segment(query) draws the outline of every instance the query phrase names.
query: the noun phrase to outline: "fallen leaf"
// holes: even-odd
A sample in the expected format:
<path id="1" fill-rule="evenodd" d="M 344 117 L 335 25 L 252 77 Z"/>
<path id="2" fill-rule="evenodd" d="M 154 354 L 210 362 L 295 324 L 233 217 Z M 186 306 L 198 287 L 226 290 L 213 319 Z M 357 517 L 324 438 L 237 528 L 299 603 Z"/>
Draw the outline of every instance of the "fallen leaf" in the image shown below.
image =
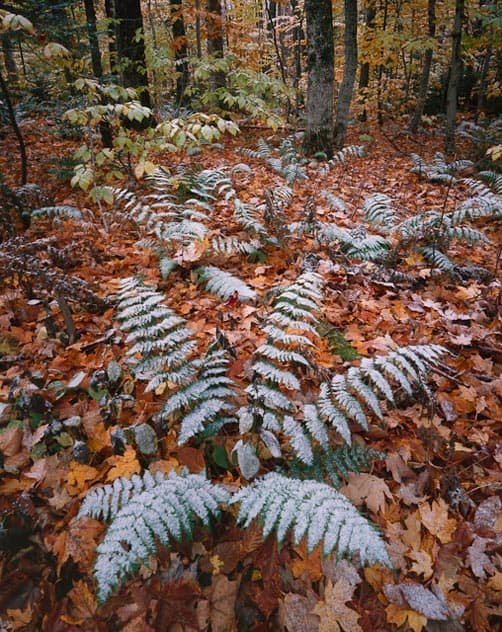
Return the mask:
<path id="1" fill-rule="evenodd" d="M 347 579 L 342 578 L 333 584 L 329 579 L 326 586 L 323 600 L 318 602 L 312 610 L 312 613 L 318 615 L 320 619 L 319 632 L 364 632 L 358 622 L 360 615 L 354 610 L 348 607 L 346 603 L 352 599 L 355 588 Z"/>
<path id="2" fill-rule="evenodd" d="M 356 506 L 360 506 L 365 501 L 369 510 L 377 513 L 385 510 L 385 499 L 393 500 L 393 496 L 384 480 L 371 474 L 363 473 L 358 474 L 351 472 L 349 475 L 349 482 L 340 488 L 340 492 L 349 498 Z"/>
<path id="3" fill-rule="evenodd" d="M 141 467 L 137 459 L 135 449 L 131 446 L 127 446 L 123 455 L 113 455 L 106 460 L 106 464 L 112 466 L 105 479 L 109 482 L 123 476 L 129 478 L 134 474 L 139 474 L 141 471 Z"/>
<path id="4" fill-rule="evenodd" d="M 419 512 L 422 522 L 431 534 L 436 536 L 443 545 L 452 541 L 454 531 L 456 527 L 456 519 L 448 519 L 448 505 L 442 498 L 437 501 L 433 501 L 430 507 L 426 501 L 419 506 Z"/>

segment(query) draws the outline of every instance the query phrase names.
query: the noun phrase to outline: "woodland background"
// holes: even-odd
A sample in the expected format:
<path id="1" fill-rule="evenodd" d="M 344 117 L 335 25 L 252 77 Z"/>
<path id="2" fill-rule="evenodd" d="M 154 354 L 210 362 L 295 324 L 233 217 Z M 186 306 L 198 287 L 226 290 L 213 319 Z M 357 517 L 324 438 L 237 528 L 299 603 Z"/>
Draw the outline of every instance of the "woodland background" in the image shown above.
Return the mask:
<path id="1" fill-rule="evenodd" d="M 502 341 L 501 236 L 501 5 L 467 0 L 223 1 L 27 0 L 0 4 L 0 326 L 0 629 L 5 630 L 289 630 L 414 630 L 495 630 L 502 614 L 501 500 Z M 349 500 L 362 518 L 377 526 L 370 549 L 383 539 L 390 564 L 363 564 L 351 538 L 343 560 L 322 553 L 329 526 L 315 539 L 316 514 L 303 505 L 296 510 L 307 521 L 308 538 L 263 536 L 265 513 L 245 527 L 236 526 L 237 507 L 223 502 L 219 521 L 194 520 L 193 533 L 152 549 L 114 586 L 94 575 L 107 525 L 79 512 L 91 489 L 146 473 L 204 473 L 221 493 L 246 493 L 274 471 L 300 486 L 312 479 Z M 175 345 L 172 329 L 162 341 L 152 325 L 141 348 L 123 303 L 128 291 L 146 294 L 179 317 L 190 330 L 190 348 L 176 361 L 201 376 L 213 352 L 222 356 L 224 396 L 205 386 L 170 415 L 163 412 L 184 387 L 163 376 L 141 373 L 142 362 L 161 357 L 162 344 Z M 270 329 L 271 318 L 284 318 L 285 308 L 307 306 L 301 287 L 316 291 L 311 349 L 293 344 L 301 325 Z M 382 394 L 360 368 L 384 358 L 400 358 L 384 375 L 394 394 Z M 290 416 L 254 395 L 260 387 L 273 389 L 293 408 Z M 206 411 L 199 427 L 186 425 L 189 412 L 224 408 L 231 410 L 225 424 Z M 327 391 L 344 421 L 314 408 Z M 266 430 L 264 419 L 271 411 L 280 421 L 277 431 Z M 153 322 L 145 302 L 137 313 Z M 319 426 L 306 419 L 315 409 Z M 119 550 L 136 555 L 129 542 Z"/>

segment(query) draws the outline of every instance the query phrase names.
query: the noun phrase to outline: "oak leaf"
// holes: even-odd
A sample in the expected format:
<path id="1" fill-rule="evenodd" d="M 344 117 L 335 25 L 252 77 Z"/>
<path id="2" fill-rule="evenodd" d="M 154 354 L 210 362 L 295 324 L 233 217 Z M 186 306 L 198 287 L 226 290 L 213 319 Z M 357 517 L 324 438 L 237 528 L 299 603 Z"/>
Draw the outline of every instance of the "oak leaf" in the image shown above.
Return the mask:
<path id="1" fill-rule="evenodd" d="M 127 446 L 127 447 L 123 455 L 113 455 L 106 460 L 107 464 L 112 466 L 105 479 L 109 482 L 123 476 L 129 478 L 134 474 L 139 474 L 141 470 L 141 467 L 136 457 L 136 452 L 132 446 Z"/>

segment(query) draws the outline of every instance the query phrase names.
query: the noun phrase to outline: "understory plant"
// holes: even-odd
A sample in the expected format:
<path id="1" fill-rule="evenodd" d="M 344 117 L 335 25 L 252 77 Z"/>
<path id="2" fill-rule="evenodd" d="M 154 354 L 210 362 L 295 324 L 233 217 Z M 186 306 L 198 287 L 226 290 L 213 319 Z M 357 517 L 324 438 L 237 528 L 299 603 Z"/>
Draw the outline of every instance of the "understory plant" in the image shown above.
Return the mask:
<path id="1" fill-rule="evenodd" d="M 364 359 L 341 374 L 321 371 L 316 360 L 323 295 L 322 278 L 314 272 L 303 272 L 290 286 L 281 288 L 262 329 L 267 339 L 254 351 L 248 385 L 240 389 L 226 373 L 233 349 L 221 332 L 205 352 L 200 352 L 196 337 L 187 322 L 164 304 L 164 295 L 135 278 L 122 279 L 118 293 L 117 316 L 127 334 L 128 354 L 135 379 L 146 381 L 148 392 L 167 385 L 160 415 L 161 420 L 178 429 L 178 444 L 215 442 L 225 427 L 225 435 L 235 437 L 228 468 L 239 471 L 242 483 L 234 487 L 223 486 L 208 476 L 212 463 L 202 473 L 174 472 L 115 479 L 115 483 L 89 491 L 78 514 L 111 522 L 104 539 L 98 548 L 95 574 L 101 603 L 156 552 L 159 544 L 169 546 L 185 537 L 193 537 L 193 524 L 199 519 L 207 528 L 234 504 L 238 506 L 237 524 L 245 528 L 258 518 L 263 525 L 263 536 L 274 532 L 280 545 L 289 537 L 298 545 L 304 538 L 309 552 L 321 543 L 325 556 L 336 550 L 337 556 L 356 557 L 362 563 L 391 565 L 380 531 L 336 489 L 341 479 L 383 455 L 352 443 L 353 429 L 367 430 L 371 419 L 384 420 L 386 407 L 394 405 L 398 394 L 428 393 L 426 381 L 429 370 L 439 364 L 445 349 L 435 344 L 399 347 L 384 356 Z"/>

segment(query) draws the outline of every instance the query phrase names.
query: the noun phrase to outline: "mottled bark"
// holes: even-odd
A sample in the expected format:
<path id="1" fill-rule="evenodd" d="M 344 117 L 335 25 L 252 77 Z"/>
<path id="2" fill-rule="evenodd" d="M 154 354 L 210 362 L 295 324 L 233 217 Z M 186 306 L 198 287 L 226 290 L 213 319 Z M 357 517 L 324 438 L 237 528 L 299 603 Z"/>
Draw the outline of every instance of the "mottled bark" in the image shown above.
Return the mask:
<path id="1" fill-rule="evenodd" d="M 357 67 L 358 50 L 357 49 L 357 19 L 358 15 L 357 4 L 357 0 L 344 0 L 345 24 L 345 31 L 344 38 L 345 52 L 344 73 L 337 103 L 336 118 L 334 134 L 334 140 L 335 146 L 339 148 L 343 146 L 345 140 L 349 119 L 350 108 Z"/>
<path id="2" fill-rule="evenodd" d="M 416 132 L 420 123 L 423 113 L 427 95 L 431 66 L 432 66 L 433 52 L 432 47 L 426 49 L 424 56 L 423 64 L 416 104 L 413 115 L 411 119 L 409 128 L 412 133 Z M 428 0 L 428 33 L 431 38 L 435 37 L 436 23 L 435 10 L 436 0 Z"/>
<path id="3" fill-rule="evenodd" d="M 461 49 L 462 27 L 464 12 L 465 0 L 456 0 L 455 13 L 452 36 L 452 49 L 449 78 L 447 92 L 446 115 L 445 140 L 445 150 L 449 153 L 454 152 L 454 138 L 456 123 L 458 87 L 461 75 L 462 65 Z"/>
<path id="4" fill-rule="evenodd" d="M 306 115 L 306 128 L 304 140 L 304 149 L 307 154 L 323 152 L 331 158 L 333 151 L 333 111 L 334 89 L 334 38 L 331 0 L 305 0 L 305 4 L 307 39 L 307 67 L 308 77 Z"/>
<path id="5" fill-rule="evenodd" d="M 12 83 L 16 83 L 18 79 L 18 74 L 17 67 L 13 52 L 11 37 L 9 33 L 4 33 L 1 37 L 2 50 L 4 61 L 5 68 L 7 73 L 7 77 L 8 81 Z"/>

